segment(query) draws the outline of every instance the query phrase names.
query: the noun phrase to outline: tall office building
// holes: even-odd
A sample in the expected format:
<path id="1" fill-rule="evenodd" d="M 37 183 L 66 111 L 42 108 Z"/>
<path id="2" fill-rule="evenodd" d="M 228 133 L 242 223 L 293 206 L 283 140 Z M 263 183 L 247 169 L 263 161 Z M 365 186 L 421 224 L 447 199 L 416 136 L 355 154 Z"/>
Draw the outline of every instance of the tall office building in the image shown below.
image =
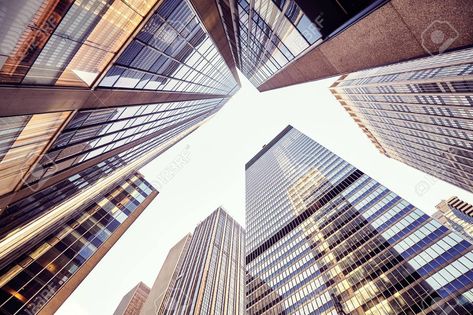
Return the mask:
<path id="1" fill-rule="evenodd" d="M 20 0 L 0 2 L 0 268 L 5 279 L 9 280 L 9 266 L 40 246 L 63 225 L 76 219 L 78 214 L 85 213 L 92 202 L 97 202 L 113 188 L 133 176 L 134 172 L 195 130 L 217 112 L 239 88 L 239 82 L 232 56 L 225 35 L 216 4 L 209 5 L 203 0 L 110 0 Z M 13 309 L 21 304 L 7 295 L 6 312 L 14 313 Z M 21 273 L 22 280 L 37 273 Z M 32 308 L 36 309 L 45 302 L 39 299 Z M 35 289 L 26 288 L 30 295 Z M 11 293 L 24 289 L 20 286 Z"/>
<path id="2" fill-rule="evenodd" d="M 192 235 L 188 234 L 175 245 L 171 248 L 160 270 L 147 299 L 144 304 L 140 314 L 143 315 L 153 315 L 158 314 L 161 304 L 167 303 L 167 302 L 180 275 L 180 271 L 192 237 Z M 164 312 L 164 308 L 163 310 L 160 312 Z"/>
<path id="3" fill-rule="evenodd" d="M 0 214 L 0 242 L 14 242 L 15 246 L 0 247 L 0 268 L 20 254 L 16 249 L 31 246 L 49 232 L 49 227 L 68 220 L 85 201 L 98 195 L 125 178 L 195 130 L 217 112 L 239 87 L 235 68 L 228 56 L 229 47 L 226 41 L 215 41 L 221 37 L 225 38 L 223 27 L 213 23 L 210 17 L 219 17 L 216 5 L 205 10 L 201 0 L 189 1 L 164 0 L 160 1 L 98 1 L 21 0 L 4 2 L 0 5 L 1 22 L 0 49 L 3 55 L 0 73 Z M 30 228 L 37 219 L 44 223 L 41 229 Z"/>
<path id="4" fill-rule="evenodd" d="M 222 209 L 219 208 L 196 227 L 192 236 L 188 235 L 172 248 L 165 261 L 140 315 L 189 314 L 243 314 L 245 310 L 244 301 L 244 229 Z"/>
<path id="5" fill-rule="evenodd" d="M 444 200 L 436 206 L 437 212 L 432 216 L 444 225 L 461 234 L 471 242 L 473 242 L 473 205 L 470 204 L 461 200 L 457 197 L 452 197 L 447 200 Z"/>
<path id="6" fill-rule="evenodd" d="M 386 155 L 466 190 L 473 191 L 473 48 L 448 53 L 353 73 L 342 77 L 332 85 L 331 91 L 350 115 L 380 151 Z"/>
<path id="7" fill-rule="evenodd" d="M 289 125 L 246 164 L 246 270 L 248 274 L 246 286 L 247 314 L 467 314 L 473 307 L 473 245 L 321 145 Z"/>
<path id="8" fill-rule="evenodd" d="M 203 9 L 202 0 L 189 1 L 163 0 L 136 1 L 68 0 L 22 0 L 3 2 L 0 7 L 1 21 L 0 49 L 2 53 L 0 76 L 0 128 L 2 135 L 0 154 L 0 209 L 4 210 L 9 205 L 28 196 L 39 189 L 55 185 L 65 178 L 118 156 L 125 165 L 130 162 L 123 155 L 138 157 L 159 145 L 171 143 L 189 133 L 219 110 L 239 88 L 239 82 L 232 59 L 227 57 L 228 43 L 218 38 L 225 38 L 222 26 L 214 26 L 218 13 L 216 5 Z"/>
<path id="9" fill-rule="evenodd" d="M 21 247 L 16 246 L 15 251 L 19 254 L 6 265 L 2 265 L 0 272 L 0 314 L 53 314 L 69 296 L 156 196 L 158 192 L 138 173 L 134 174 L 112 186 L 106 192 L 98 194 L 94 199 L 80 203 L 81 207 L 76 207 L 74 216 L 70 217 L 67 221 L 59 222 L 45 236 L 37 237 L 36 245 L 32 246 L 28 243 Z M 1 241 L 0 246 L 4 248 L 15 246 L 16 233 L 30 233 L 31 229 L 43 229 L 45 224 L 51 224 L 48 215 L 56 216 L 56 213 L 49 213 L 19 231 L 15 231 L 12 236 Z M 68 207 L 75 206 L 69 203 Z"/>
<path id="10" fill-rule="evenodd" d="M 446 50 L 473 45 L 471 22 L 473 16 L 473 9 L 468 0 L 436 0 L 427 2 L 404 0 L 365 0 L 361 1 L 341 0 L 326 0 L 322 1 L 304 0 L 218 0 L 219 10 L 224 22 L 227 35 L 237 65 L 245 76 L 261 91 L 269 90 L 294 84 L 306 82 L 428 55 L 442 53 Z"/>
<path id="11" fill-rule="evenodd" d="M 143 283 L 144 282 L 139 282 L 136 286 L 125 295 L 118 306 L 113 315 L 139 315 L 142 308 L 150 292 L 150 288 Z"/>

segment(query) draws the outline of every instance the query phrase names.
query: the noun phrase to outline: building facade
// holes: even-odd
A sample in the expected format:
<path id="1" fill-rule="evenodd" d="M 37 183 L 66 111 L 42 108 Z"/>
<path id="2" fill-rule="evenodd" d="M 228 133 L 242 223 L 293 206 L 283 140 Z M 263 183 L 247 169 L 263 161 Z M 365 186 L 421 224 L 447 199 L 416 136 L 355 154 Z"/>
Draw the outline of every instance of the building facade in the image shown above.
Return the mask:
<path id="1" fill-rule="evenodd" d="M 214 82 L 208 72 L 192 73 L 193 77 L 188 84 L 179 84 L 173 80 L 183 81 L 183 71 L 199 72 L 198 64 L 182 62 L 194 53 L 191 53 L 205 35 L 196 29 L 209 27 L 197 17 L 197 12 L 204 20 L 209 17 L 218 18 L 218 12 L 209 7 L 209 12 L 201 11 L 202 0 L 188 1 L 160 0 L 103 1 L 93 0 L 78 1 L 74 0 L 21 0 L 2 3 L 0 10 L 2 34 L 0 38 L 0 79 L 2 84 L 56 86 L 89 88 L 98 86 L 133 87 L 146 90 L 175 90 L 173 86 L 180 85 L 179 91 L 189 90 L 220 89 L 225 86 L 225 76 L 218 78 L 219 82 Z M 214 38 L 219 50 L 225 51 L 225 42 L 220 43 L 219 38 Z M 212 61 L 213 55 L 209 54 L 207 61 Z M 184 63 L 188 68 L 180 67 Z M 130 69 L 136 70 L 131 74 Z"/>
<path id="2" fill-rule="evenodd" d="M 268 90 L 389 64 L 413 58 L 442 53 L 450 49 L 473 45 L 473 34 L 469 25 L 473 15 L 473 10 L 467 1 L 457 0 L 437 0 L 428 3 L 420 3 L 407 0 L 365 0 L 361 1 L 329 0 L 325 1 L 293 0 L 284 1 L 276 0 L 218 0 L 220 13 L 224 22 L 227 35 L 237 65 L 245 76 L 261 91 Z M 444 37 L 437 41 L 432 35 L 440 33 Z"/>
<path id="3" fill-rule="evenodd" d="M 324 147 L 289 125 L 246 164 L 246 293 L 248 314 L 457 314 L 466 314 L 473 308 L 473 245 Z"/>
<path id="4" fill-rule="evenodd" d="M 75 209 L 75 215 L 58 225 L 45 236 L 38 237 L 34 246 L 27 243 L 22 247 L 16 247 L 15 251 L 21 254 L 0 270 L 0 313 L 5 314 L 53 314 L 69 296 L 156 196 L 157 192 L 138 172 L 112 186 L 105 192 L 86 202 L 81 203 L 81 207 Z M 39 224 L 35 228 L 40 228 L 44 222 L 36 220 L 31 224 Z M 6 244 L 7 239 L 2 241 L 2 247 L 13 244 Z M 29 232 L 24 228 L 22 232 Z"/>
<path id="5" fill-rule="evenodd" d="M 342 77 L 332 85 L 331 90 L 337 99 L 379 150 L 388 156 L 473 193 L 473 48 L 448 53 L 353 73 Z"/>
<path id="6" fill-rule="evenodd" d="M 459 233 L 466 238 L 471 242 L 473 242 L 473 205 L 472 205 L 461 200 L 457 197 L 452 197 L 447 200 L 444 200 L 436 206 L 437 210 L 433 217 L 443 224 Z"/>
<path id="7" fill-rule="evenodd" d="M 3 2 L 0 11 L 4 16 L 1 27 L 0 49 L 3 53 L 0 72 L 0 108 L 0 123 L 2 134 L 0 149 L 0 209 L 4 210 L 7 206 L 28 196 L 41 188 L 49 187 L 68 177 L 135 148 L 152 148 L 186 134 L 217 112 L 239 88 L 239 81 L 230 59 L 223 55 L 228 44 L 221 40 L 217 43 L 216 31 L 208 25 L 209 16 L 219 17 L 217 9 L 203 12 L 201 1 L 154 0 L 150 1 L 103 1 L 97 0 L 75 1 L 41 0 L 27 1 Z"/>
<path id="8" fill-rule="evenodd" d="M 195 130 L 213 116 L 239 88 L 239 80 L 216 4 L 210 5 L 205 0 L 131 0 L 21 0 L 1 2 L 0 8 L 0 269 L 4 285 L 18 273 L 24 283 L 27 275 L 34 277 L 36 273 L 22 271 L 29 263 L 20 261 L 40 247 L 47 249 L 47 239 L 69 223 L 74 224 L 78 214 L 87 213 L 91 204 L 98 203 L 113 189 L 136 177 L 135 172 Z M 16 306 L 34 312 L 40 309 L 47 314 L 56 309 L 58 299 L 37 299 L 32 308 L 26 308 L 40 282 L 39 278 L 30 282 L 34 288 L 19 286 L 2 292 L 2 311 L 14 314 Z M 55 292 L 59 285 L 55 283 L 54 288 L 40 294 L 66 296 Z M 75 286 L 67 284 L 63 293 Z M 41 271 L 33 264 L 34 271 Z"/>
<path id="9" fill-rule="evenodd" d="M 172 292 L 172 287 L 173 289 L 180 274 L 180 271 L 192 237 L 192 235 L 188 234 L 175 245 L 172 247 L 167 256 L 151 289 L 149 296 L 145 302 L 141 311 L 140 315 L 157 315 L 161 305 L 167 302 Z"/>
<path id="10" fill-rule="evenodd" d="M 150 292 L 150 288 L 143 283 L 144 282 L 139 282 L 136 286 L 125 295 L 118 306 L 113 315 L 139 315 L 142 308 Z"/>
<path id="11" fill-rule="evenodd" d="M 187 236 L 174 246 L 166 260 L 151 291 L 150 296 L 141 315 L 161 314 L 243 314 L 245 310 L 244 291 L 244 229 L 220 207 L 213 213 L 197 226 L 191 237 Z"/>

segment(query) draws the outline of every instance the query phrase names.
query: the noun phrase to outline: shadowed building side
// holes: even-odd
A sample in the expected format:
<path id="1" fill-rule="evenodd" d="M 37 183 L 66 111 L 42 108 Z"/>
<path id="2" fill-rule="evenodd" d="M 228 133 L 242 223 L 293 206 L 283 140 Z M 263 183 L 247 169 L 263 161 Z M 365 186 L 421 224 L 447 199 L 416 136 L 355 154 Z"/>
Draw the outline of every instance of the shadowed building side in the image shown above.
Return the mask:
<path id="1" fill-rule="evenodd" d="M 352 72 L 395 63 L 429 55 L 433 55 L 473 45 L 473 33 L 471 29 L 471 21 L 473 17 L 473 8 L 468 0 L 445 0 L 423 1 L 401 0 L 365 0 L 361 1 L 335 0 L 314 1 L 306 0 L 275 1 L 270 0 L 218 0 L 228 39 L 240 70 L 260 91 L 264 91 L 345 74 Z"/>

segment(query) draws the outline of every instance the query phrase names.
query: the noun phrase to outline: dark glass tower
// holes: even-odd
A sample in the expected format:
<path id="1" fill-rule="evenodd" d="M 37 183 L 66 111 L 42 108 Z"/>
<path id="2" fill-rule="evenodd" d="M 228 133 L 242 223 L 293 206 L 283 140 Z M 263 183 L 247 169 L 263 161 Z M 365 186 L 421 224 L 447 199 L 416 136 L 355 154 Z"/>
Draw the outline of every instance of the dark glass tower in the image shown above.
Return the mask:
<path id="1" fill-rule="evenodd" d="M 383 154 L 473 193 L 473 49 L 469 48 L 448 53 L 353 73 L 340 77 L 331 87 L 332 93 L 378 149 Z"/>
<path id="2" fill-rule="evenodd" d="M 150 294 L 143 308 L 142 315 L 204 314 L 224 314 L 235 315 L 244 313 L 244 229 L 220 207 L 197 226 L 192 235 L 188 235 L 172 248 L 154 284 Z"/>
<path id="3" fill-rule="evenodd" d="M 246 164 L 246 268 L 247 274 L 246 293 L 248 314 L 465 314 L 473 308 L 473 245 L 333 153 L 289 125 Z"/>
<path id="4" fill-rule="evenodd" d="M 8 250 L 14 247 L 15 257 L 6 262 L 3 258 L 0 273 L 0 314 L 53 314 L 69 296 L 156 196 L 157 192 L 138 172 L 112 186 L 103 193 L 97 194 L 94 199 L 83 201 L 80 207 L 76 207 L 73 215 L 66 219 L 53 224 L 48 216 L 56 217 L 60 216 L 56 212 L 71 210 L 72 205 L 68 205 L 62 209 L 57 208 L 26 226 L 10 233 L 9 237 L 1 240 L 0 245 L 2 255 Z M 36 234 L 34 242 L 20 242 L 22 235 L 48 228 L 47 233 Z"/>
<path id="5" fill-rule="evenodd" d="M 428 55 L 442 53 L 446 50 L 473 45 L 470 24 L 473 15 L 473 11 L 467 2 L 455 0 L 436 0 L 427 4 L 405 0 L 396 1 L 382 0 L 323 0 L 319 1 L 307 0 L 236 0 L 232 1 L 218 0 L 219 8 L 236 63 L 242 72 L 260 91 L 264 91 L 291 85 L 315 80 Z"/>

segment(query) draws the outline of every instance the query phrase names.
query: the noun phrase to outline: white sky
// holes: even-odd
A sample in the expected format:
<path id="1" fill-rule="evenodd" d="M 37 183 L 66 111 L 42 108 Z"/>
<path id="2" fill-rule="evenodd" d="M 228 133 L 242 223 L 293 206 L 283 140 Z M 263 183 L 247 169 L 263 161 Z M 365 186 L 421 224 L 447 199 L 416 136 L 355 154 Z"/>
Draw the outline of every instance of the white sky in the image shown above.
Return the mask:
<path id="1" fill-rule="evenodd" d="M 427 213 L 432 214 L 440 200 L 455 195 L 473 204 L 473 194 L 443 182 L 380 154 L 328 90 L 334 79 L 322 80 L 268 92 L 260 93 L 240 74 L 242 88 L 219 112 L 215 117 L 143 169 L 142 173 L 161 192 L 154 201 L 142 214 L 63 305 L 57 315 L 101 315 L 112 314 L 123 296 L 141 280 L 151 287 L 170 248 L 221 204 L 239 223 L 244 224 L 245 206 L 244 165 L 268 142 L 289 124 L 298 129 L 334 152 Z"/>

